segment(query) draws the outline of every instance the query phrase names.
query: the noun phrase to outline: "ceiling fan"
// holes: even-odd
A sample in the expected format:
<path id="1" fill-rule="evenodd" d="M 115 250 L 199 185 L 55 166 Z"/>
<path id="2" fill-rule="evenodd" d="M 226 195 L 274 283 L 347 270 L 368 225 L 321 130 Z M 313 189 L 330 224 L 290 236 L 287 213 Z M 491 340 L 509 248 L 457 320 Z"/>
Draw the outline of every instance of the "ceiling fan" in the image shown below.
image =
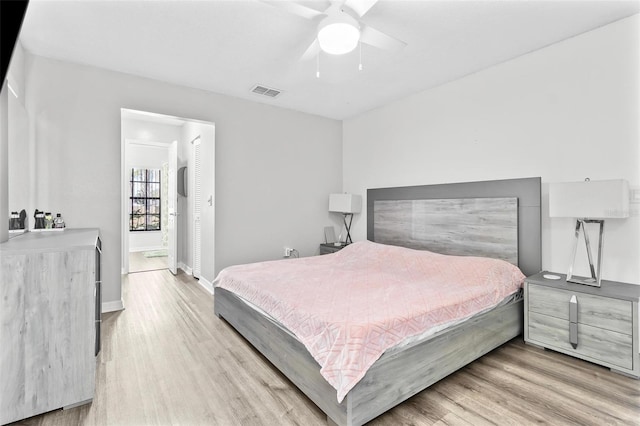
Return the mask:
<path id="1" fill-rule="evenodd" d="M 350 52 L 356 48 L 359 43 L 364 43 L 378 48 L 392 50 L 404 47 L 406 43 L 363 23 L 360 19 L 376 4 L 378 0 L 330 0 L 330 6 L 322 12 L 291 1 L 273 0 L 262 0 L 263 2 L 304 18 L 318 21 L 316 38 L 306 50 L 302 56 L 303 61 L 316 56 L 321 50 L 329 54 L 338 55 Z"/>

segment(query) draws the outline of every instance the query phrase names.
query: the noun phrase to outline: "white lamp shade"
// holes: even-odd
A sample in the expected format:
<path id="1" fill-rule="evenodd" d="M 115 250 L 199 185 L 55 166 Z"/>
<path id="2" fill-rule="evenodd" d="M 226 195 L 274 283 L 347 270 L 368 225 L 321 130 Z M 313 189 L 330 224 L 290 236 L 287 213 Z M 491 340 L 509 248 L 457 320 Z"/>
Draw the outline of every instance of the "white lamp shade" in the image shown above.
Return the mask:
<path id="1" fill-rule="evenodd" d="M 358 213 L 361 211 L 362 201 L 361 197 L 359 195 L 349 194 L 330 194 L 329 199 L 329 212 L 350 213 Z"/>
<path id="2" fill-rule="evenodd" d="M 339 55 L 350 52 L 357 47 L 360 37 L 360 32 L 358 23 L 355 19 L 343 12 L 329 16 L 319 23 L 317 39 L 322 50 L 330 54 Z"/>
<path id="3" fill-rule="evenodd" d="M 627 181 L 622 179 L 613 180 L 553 183 L 549 184 L 549 217 L 567 217 L 587 219 L 625 218 L 629 216 L 629 186 Z"/>

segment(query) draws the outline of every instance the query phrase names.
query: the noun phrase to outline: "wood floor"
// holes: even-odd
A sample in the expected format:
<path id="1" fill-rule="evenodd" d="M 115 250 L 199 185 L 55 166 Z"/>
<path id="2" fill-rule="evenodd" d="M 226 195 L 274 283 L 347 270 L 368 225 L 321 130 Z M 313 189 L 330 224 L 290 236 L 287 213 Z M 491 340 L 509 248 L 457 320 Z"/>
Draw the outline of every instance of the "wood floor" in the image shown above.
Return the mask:
<path id="1" fill-rule="evenodd" d="M 129 255 L 129 273 L 148 271 L 164 269 L 168 268 L 168 256 L 152 257 L 145 257 L 143 252 L 130 252 Z"/>
<path id="2" fill-rule="evenodd" d="M 29 425 L 324 425 L 326 419 L 317 408 L 223 321 L 213 315 L 213 299 L 190 277 L 184 274 L 173 277 L 168 270 L 130 274 L 122 284 L 126 311 L 105 315 L 103 326 L 103 346 L 98 358 L 96 395 L 92 404 L 68 410 L 52 412 L 16 423 Z M 537 424 L 560 425 L 640 425 L 640 381 L 612 373 L 604 368 L 560 354 L 525 345 L 521 338 L 516 338 L 369 423 L 375 425 L 522 425 Z"/>

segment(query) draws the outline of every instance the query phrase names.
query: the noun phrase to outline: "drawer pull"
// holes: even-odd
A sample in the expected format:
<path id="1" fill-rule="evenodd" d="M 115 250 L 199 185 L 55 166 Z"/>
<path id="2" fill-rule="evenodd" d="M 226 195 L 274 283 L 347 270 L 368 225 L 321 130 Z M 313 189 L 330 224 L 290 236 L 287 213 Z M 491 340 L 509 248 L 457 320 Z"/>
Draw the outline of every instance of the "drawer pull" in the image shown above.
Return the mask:
<path id="1" fill-rule="evenodd" d="M 578 345 L 578 302 L 576 296 L 573 294 L 569 302 L 569 339 L 571 344 L 574 349 L 576 349 Z"/>

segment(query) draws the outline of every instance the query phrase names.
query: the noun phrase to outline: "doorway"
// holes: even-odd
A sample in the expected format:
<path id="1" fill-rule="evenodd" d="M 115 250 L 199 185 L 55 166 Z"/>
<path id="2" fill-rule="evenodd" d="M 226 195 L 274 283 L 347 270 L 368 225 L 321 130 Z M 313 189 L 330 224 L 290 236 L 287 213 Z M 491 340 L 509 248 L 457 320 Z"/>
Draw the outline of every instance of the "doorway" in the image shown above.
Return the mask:
<path id="1" fill-rule="evenodd" d="M 170 153 L 165 144 L 126 139 L 127 149 L 127 164 L 125 180 L 129 179 L 129 185 L 124 196 L 129 216 L 127 225 L 129 250 L 128 249 L 129 273 L 165 269 L 169 268 L 169 249 L 168 226 L 169 212 L 167 205 L 170 199 L 168 182 L 169 178 L 169 167 L 168 160 Z"/>
<path id="2" fill-rule="evenodd" d="M 122 274 L 161 269 L 168 269 L 175 274 L 179 269 L 200 279 L 203 286 L 209 291 L 214 277 L 200 271 L 201 258 L 207 258 L 207 265 L 213 265 L 214 252 L 215 211 L 213 207 L 215 198 L 215 128 L 214 123 L 122 108 L 121 113 L 122 147 Z M 163 191 L 158 200 L 154 198 L 159 192 Z"/>

